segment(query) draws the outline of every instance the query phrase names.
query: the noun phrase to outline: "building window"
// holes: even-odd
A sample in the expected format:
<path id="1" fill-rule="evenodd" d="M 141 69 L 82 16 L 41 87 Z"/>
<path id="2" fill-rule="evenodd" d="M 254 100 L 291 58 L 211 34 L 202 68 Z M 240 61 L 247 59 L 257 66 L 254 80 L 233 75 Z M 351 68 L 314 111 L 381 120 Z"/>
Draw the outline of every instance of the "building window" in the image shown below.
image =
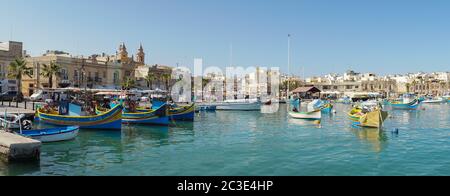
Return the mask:
<path id="1" fill-rule="evenodd" d="M 68 80 L 68 74 L 66 69 L 61 69 L 60 74 L 60 78 L 61 76 L 62 80 Z"/>
<path id="2" fill-rule="evenodd" d="M 118 84 L 119 82 L 119 72 L 117 71 L 115 72 L 114 72 L 113 76 L 113 80 L 115 84 Z"/>

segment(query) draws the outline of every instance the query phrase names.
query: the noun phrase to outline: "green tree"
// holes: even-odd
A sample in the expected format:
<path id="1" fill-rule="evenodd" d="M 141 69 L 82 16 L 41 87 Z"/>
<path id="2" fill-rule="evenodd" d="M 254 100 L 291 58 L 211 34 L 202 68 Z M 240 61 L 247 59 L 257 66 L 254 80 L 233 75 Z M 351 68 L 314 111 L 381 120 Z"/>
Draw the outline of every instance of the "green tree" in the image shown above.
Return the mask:
<path id="1" fill-rule="evenodd" d="M 18 84 L 18 91 L 17 98 L 20 99 L 18 98 L 22 97 L 22 79 L 23 75 L 26 75 L 31 78 L 32 76 L 33 68 L 29 67 L 27 67 L 27 62 L 22 58 L 16 58 L 13 62 L 12 61 L 8 67 L 8 77 L 16 80 Z"/>
<path id="2" fill-rule="evenodd" d="M 49 79 L 49 88 L 53 88 L 53 76 L 57 76 L 60 72 L 61 68 L 61 65 L 57 64 L 56 62 L 52 61 L 49 65 L 45 64 L 41 65 L 43 66 L 41 70 L 41 76 L 42 76 Z"/>
<path id="3" fill-rule="evenodd" d="M 149 72 L 147 76 L 146 75 L 144 79 L 147 83 L 147 87 L 151 88 L 149 89 L 152 90 L 153 88 L 153 83 L 157 78 L 155 74 L 150 72 Z"/>
<path id="4" fill-rule="evenodd" d="M 136 85 L 136 84 L 135 80 L 131 79 L 132 78 L 127 78 L 122 84 L 123 89 L 125 90 L 129 90 L 135 87 Z"/>

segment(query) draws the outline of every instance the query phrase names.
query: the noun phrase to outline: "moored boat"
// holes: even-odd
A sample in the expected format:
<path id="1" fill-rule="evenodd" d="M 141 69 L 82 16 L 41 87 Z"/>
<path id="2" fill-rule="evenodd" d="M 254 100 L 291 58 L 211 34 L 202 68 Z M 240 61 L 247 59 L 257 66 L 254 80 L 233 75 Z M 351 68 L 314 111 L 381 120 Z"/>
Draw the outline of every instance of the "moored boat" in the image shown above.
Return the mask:
<path id="1" fill-rule="evenodd" d="M 55 142 L 66 141 L 71 140 L 77 137 L 79 130 L 79 126 L 67 126 L 69 127 L 50 128 L 46 129 L 30 130 L 22 130 L 19 134 L 42 142 L 44 143 L 51 142 Z"/>
<path id="2" fill-rule="evenodd" d="M 122 123 L 125 124 L 139 124 L 156 125 L 160 125 L 165 126 L 169 125 L 169 118 L 166 104 L 165 104 L 154 110 L 150 109 L 138 108 L 136 112 L 125 112 L 125 110 L 122 114 Z M 97 115 L 103 113 L 102 109 L 96 108 Z"/>
<path id="3" fill-rule="evenodd" d="M 184 106 L 180 106 L 169 109 L 169 119 L 175 121 L 193 121 L 195 116 L 195 103 L 190 104 L 192 105 Z"/>
<path id="4" fill-rule="evenodd" d="M 378 128 L 382 127 L 384 122 L 387 118 L 388 117 L 388 113 L 387 112 L 382 110 L 381 107 L 374 107 L 370 108 L 362 107 L 355 107 L 350 111 L 348 115 L 350 120 L 354 121 L 354 125 L 362 127 L 377 128 Z"/>
<path id="5" fill-rule="evenodd" d="M 44 123 L 60 126 L 80 126 L 81 129 L 105 129 L 103 130 L 121 129 L 122 121 L 122 113 L 123 107 L 119 104 L 110 110 L 106 112 L 97 115 L 87 116 L 79 116 L 61 115 L 55 114 L 51 111 L 47 111 L 43 108 L 38 109 L 36 113 L 36 119 Z"/>
<path id="6" fill-rule="evenodd" d="M 259 111 L 261 110 L 262 102 L 256 99 L 246 100 L 241 100 L 243 99 L 240 100 L 229 100 L 219 103 L 215 103 L 214 105 L 216 106 L 216 110 L 220 110 L 239 111 Z"/>
<path id="7" fill-rule="evenodd" d="M 447 101 L 447 100 L 441 97 L 437 97 L 439 98 L 434 98 L 426 99 L 423 101 L 422 102 L 422 103 L 427 104 L 437 104 L 446 103 Z"/>
<path id="8" fill-rule="evenodd" d="M 397 109 L 410 110 L 415 110 L 419 108 L 420 102 L 420 101 L 416 99 L 410 102 L 406 102 L 402 101 L 391 102 L 390 104 L 393 109 Z"/>
<path id="9" fill-rule="evenodd" d="M 331 103 L 328 103 L 324 105 L 320 108 L 322 112 L 323 113 L 327 114 L 331 113 L 334 107 Z"/>
<path id="10" fill-rule="evenodd" d="M 313 120 L 321 120 L 321 116 L 322 114 L 321 110 L 315 110 L 317 111 L 305 112 L 300 112 L 292 111 L 288 112 L 289 116 L 292 118 L 298 119 Z"/>

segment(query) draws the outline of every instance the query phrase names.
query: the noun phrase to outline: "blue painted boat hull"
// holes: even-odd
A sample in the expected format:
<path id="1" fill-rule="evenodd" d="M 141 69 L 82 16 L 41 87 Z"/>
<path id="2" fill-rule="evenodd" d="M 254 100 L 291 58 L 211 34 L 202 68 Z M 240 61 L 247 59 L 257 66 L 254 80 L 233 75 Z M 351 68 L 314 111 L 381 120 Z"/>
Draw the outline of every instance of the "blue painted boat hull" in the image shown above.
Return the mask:
<path id="1" fill-rule="evenodd" d="M 167 105 L 164 104 L 155 110 L 140 110 L 139 109 L 137 113 L 123 113 L 122 120 L 123 123 L 128 124 L 142 124 L 163 125 L 169 125 L 169 120 L 167 108 Z"/>
<path id="2" fill-rule="evenodd" d="M 186 107 L 180 108 L 176 108 L 169 111 L 169 116 L 170 120 L 175 121 L 193 121 L 195 117 L 195 104 L 193 104 L 191 105 Z"/>
<path id="3" fill-rule="evenodd" d="M 332 113 L 333 107 L 334 106 L 332 106 L 324 108 L 320 111 L 323 113 L 327 114 Z"/>
<path id="4" fill-rule="evenodd" d="M 46 129 L 34 130 L 23 130 L 20 134 L 27 137 L 46 143 L 47 142 L 55 142 L 71 140 L 75 138 L 78 134 L 79 130 L 79 126 L 70 126 L 68 127 L 63 127 Z"/>
<path id="5" fill-rule="evenodd" d="M 159 117 L 147 119 L 142 120 L 124 119 L 123 118 L 122 123 L 127 124 L 142 124 L 155 125 L 168 126 L 170 121 L 168 116 L 164 116 L 166 117 Z"/>
<path id="6" fill-rule="evenodd" d="M 53 125 L 60 126 L 78 126 L 82 129 L 91 129 L 114 130 L 121 130 L 122 118 L 122 107 L 123 106 L 119 105 L 114 108 L 104 113 L 94 116 L 79 116 L 59 115 L 47 114 L 38 110 L 36 117 L 40 122 Z"/>
<path id="7" fill-rule="evenodd" d="M 416 99 L 417 100 L 415 100 L 410 103 L 390 103 L 390 104 L 392 108 L 392 109 L 407 110 L 414 110 L 418 109 L 420 105 L 420 101 Z"/>

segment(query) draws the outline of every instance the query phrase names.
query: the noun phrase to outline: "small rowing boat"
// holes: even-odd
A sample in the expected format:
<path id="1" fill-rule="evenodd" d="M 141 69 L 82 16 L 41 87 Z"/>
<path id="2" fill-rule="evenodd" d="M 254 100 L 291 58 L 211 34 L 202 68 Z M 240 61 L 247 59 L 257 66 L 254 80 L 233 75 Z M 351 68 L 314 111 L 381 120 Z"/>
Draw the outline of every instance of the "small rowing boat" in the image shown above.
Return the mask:
<path id="1" fill-rule="evenodd" d="M 313 120 L 321 120 L 321 114 L 322 114 L 321 110 L 315 110 L 317 111 L 305 112 L 298 112 L 292 111 L 288 112 L 289 116 L 292 118 L 298 119 Z"/>
<path id="2" fill-rule="evenodd" d="M 21 135 L 40 141 L 44 143 L 51 142 L 55 142 L 66 141 L 71 140 L 77 137 L 79 130 L 79 126 L 70 126 L 66 127 L 52 128 L 47 129 L 31 130 L 24 130 L 19 133 Z"/>

